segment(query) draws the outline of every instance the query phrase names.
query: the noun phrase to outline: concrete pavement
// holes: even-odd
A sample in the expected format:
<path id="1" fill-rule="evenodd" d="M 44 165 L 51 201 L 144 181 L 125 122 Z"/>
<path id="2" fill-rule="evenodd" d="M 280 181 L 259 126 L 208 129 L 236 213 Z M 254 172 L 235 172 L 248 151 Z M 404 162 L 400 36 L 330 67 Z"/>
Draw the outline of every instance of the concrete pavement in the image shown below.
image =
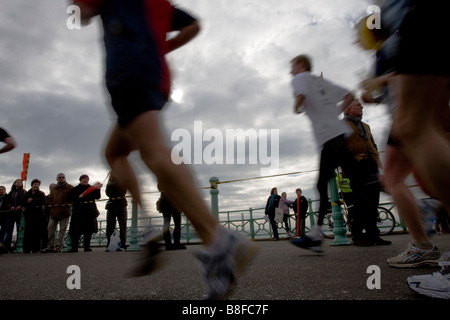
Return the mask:
<path id="1" fill-rule="evenodd" d="M 236 288 L 229 299 L 236 300 L 416 300 L 425 299 L 410 290 L 405 283 L 407 276 L 434 272 L 438 268 L 398 269 L 387 266 L 386 259 L 403 251 L 410 239 L 408 234 L 384 236 L 394 244 L 388 246 L 363 247 L 347 246 L 331 246 L 332 240 L 325 240 L 323 255 L 297 248 L 287 241 L 256 241 L 259 250 L 256 256 L 238 279 Z M 162 267 L 151 275 L 138 278 L 128 278 L 126 274 L 139 258 L 140 252 L 104 252 L 104 248 L 94 248 L 93 252 L 38 254 L 4 254 L 0 256 L 0 275 L 1 279 L 0 300 L 138 300 L 142 299 L 157 300 L 198 300 L 203 292 L 203 284 L 197 270 L 196 260 L 193 254 L 199 246 L 190 244 L 187 250 L 169 251 L 161 253 Z M 369 266 L 379 266 L 380 289 L 369 289 L 367 285 L 368 278 L 376 274 L 369 270 Z M 450 234 L 433 236 L 433 242 L 444 252 L 450 250 Z M 69 289 L 76 283 L 80 284 L 80 289 Z M 80 281 L 75 281 L 77 274 Z"/>

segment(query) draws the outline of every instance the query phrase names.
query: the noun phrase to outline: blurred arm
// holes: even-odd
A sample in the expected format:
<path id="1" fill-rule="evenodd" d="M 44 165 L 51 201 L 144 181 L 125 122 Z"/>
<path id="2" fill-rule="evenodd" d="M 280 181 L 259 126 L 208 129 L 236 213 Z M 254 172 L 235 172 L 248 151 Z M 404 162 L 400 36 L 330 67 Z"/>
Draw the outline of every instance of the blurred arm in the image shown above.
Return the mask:
<path id="1" fill-rule="evenodd" d="M 193 23 L 179 30 L 179 32 L 175 37 L 168 40 L 167 43 L 167 53 L 168 53 L 177 49 L 183 46 L 193 39 L 199 32 L 200 31 L 200 27 L 197 21 L 194 21 Z"/>
<path id="2" fill-rule="evenodd" d="M 0 150 L 0 154 L 3 153 L 5 153 L 13 149 L 18 145 L 13 137 L 7 137 L 4 141 L 6 145 L 1 148 Z"/>

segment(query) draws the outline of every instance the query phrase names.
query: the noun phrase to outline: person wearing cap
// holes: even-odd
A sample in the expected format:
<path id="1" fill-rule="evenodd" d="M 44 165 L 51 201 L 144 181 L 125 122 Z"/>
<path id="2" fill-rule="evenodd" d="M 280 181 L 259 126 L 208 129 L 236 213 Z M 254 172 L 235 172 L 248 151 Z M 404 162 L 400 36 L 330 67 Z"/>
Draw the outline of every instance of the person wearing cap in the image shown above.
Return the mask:
<path id="1" fill-rule="evenodd" d="M 382 167 L 377 146 L 371 132 L 370 126 L 366 123 L 362 121 L 363 111 L 363 106 L 356 98 L 344 112 L 345 116 L 343 120 L 354 130 L 347 140 L 347 147 L 354 156 L 356 164 L 356 177 L 359 188 L 353 191 L 353 195 L 354 201 L 359 204 L 354 207 L 352 219 L 352 235 L 354 244 L 358 246 L 389 245 L 392 242 L 384 240 L 379 237 L 380 232 L 377 226 L 378 210 L 381 186 L 379 182 L 379 168 L 383 168 Z"/>
<path id="2" fill-rule="evenodd" d="M 98 183 L 91 193 L 86 192 L 91 186 L 89 183 L 89 176 L 86 174 L 82 174 L 79 179 L 80 183 L 69 191 L 68 201 L 72 203 L 72 214 L 70 223 L 69 234 L 71 238 L 72 248 L 68 252 L 78 252 L 78 243 L 82 233 L 84 236 L 84 251 L 87 252 L 92 251 L 90 244 L 92 234 L 97 231 L 97 218 L 99 214 L 95 201 L 96 200 L 100 199 L 101 195 L 100 190 L 102 185 Z"/>

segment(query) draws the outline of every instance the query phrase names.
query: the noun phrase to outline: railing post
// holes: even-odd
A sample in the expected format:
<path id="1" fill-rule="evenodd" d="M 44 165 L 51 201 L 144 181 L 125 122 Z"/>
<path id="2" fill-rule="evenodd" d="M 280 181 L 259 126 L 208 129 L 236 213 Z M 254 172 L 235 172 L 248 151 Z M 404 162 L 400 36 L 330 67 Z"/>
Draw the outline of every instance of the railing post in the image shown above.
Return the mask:
<path id="1" fill-rule="evenodd" d="M 136 251 L 141 250 L 139 246 L 138 245 L 138 206 L 134 199 L 132 201 L 132 216 L 131 220 L 130 237 L 130 245 L 127 250 L 130 251 Z"/>
<path id="2" fill-rule="evenodd" d="M 218 197 L 219 191 L 217 188 L 217 184 L 219 181 L 220 180 L 216 177 L 211 177 L 209 180 L 211 187 L 210 191 L 211 199 L 211 209 L 212 213 L 215 217 L 218 222 L 219 220 L 219 212 Z"/>
<path id="3" fill-rule="evenodd" d="M 340 202 L 338 190 L 336 180 L 336 175 L 335 173 L 329 181 L 329 186 L 331 195 L 332 209 L 333 226 L 334 240 L 331 245 L 348 245 L 352 243 L 346 236 L 347 230 L 344 223 L 343 215 L 340 208 Z"/>
<path id="4" fill-rule="evenodd" d="M 255 234 L 254 227 L 253 210 L 251 206 L 249 209 L 250 222 L 249 220 L 250 224 L 250 234 L 252 239 L 254 239 Z"/>
<path id="5" fill-rule="evenodd" d="M 190 233 L 190 222 L 187 218 L 186 220 L 186 239 L 187 243 L 190 243 L 191 236 Z"/>
<path id="6" fill-rule="evenodd" d="M 69 252 L 72 248 L 73 245 L 72 242 L 70 234 L 68 233 L 65 243 L 65 247 L 67 247 L 62 251 L 65 252 Z"/>
<path id="7" fill-rule="evenodd" d="M 308 208 L 309 212 L 310 224 L 311 226 L 315 225 L 314 216 L 314 211 L 312 206 L 312 202 L 313 202 L 309 197 L 308 202 Z"/>

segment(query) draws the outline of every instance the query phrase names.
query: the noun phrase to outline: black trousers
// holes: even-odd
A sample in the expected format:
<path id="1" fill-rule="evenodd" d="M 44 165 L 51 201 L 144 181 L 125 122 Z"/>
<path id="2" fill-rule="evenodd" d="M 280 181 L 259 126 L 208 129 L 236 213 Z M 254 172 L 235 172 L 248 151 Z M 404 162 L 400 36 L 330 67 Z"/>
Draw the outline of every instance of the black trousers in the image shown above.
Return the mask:
<path id="1" fill-rule="evenodd" d="M 107 244 L 107 248 L 110 243 L 110 237 L 114 232 L 116 228 L 116 218 L 119 225 L 119 231 L 121 244 L 121 248 L 126 249 L 126 243 L 127 221 L 127 206 L 121 205 L 111 205 L 107 210 L 106 220 L 107 222 L 106 230 Z"/>
<path id="2" fill-rule="evenodd" d="M 352 223 L 352 235 L 354 239 L 363 240 L 376 240 L 378 237 L 380 232 L 377 226 L 378 210 L 381 186 L 378 181 L 378 169 L 377 164 L 372 158 L 362 160 L 356 165 L 355 169 L 356 176 L 355 181 L 351 186 L 355 185 L 356 189 L 353 190 L 355 206 Z M 365 229 L 365 235 L 363 232 Z"/>
<path id="3" fill-rule="evenodd" d="M 271 224 L 274 236 L 274 239 L 279 239 L 279 237 L 277 221 L 274 220 L 274 216 L 273 218 L 270 218 L 270 224 Z"/>
<path id="4" fill-rule="evenodd" d="M 327 214 L 328 206 L 328 182 L 334 176 L 336 167 L 341 167 L 345 174 L 350 180 L 352 191 L 356 186 L 353 182 L 356 178 L 355 173 L 355 166 L 356 162 L 352 154 L 348 150 L 346 146 L 346 139 L 344 133 L 326 142 L 323 146 L 321 153 L 319 171 L 319 177 L 317 187 L 319 193 L 320 199 L 319 215 L 317 224 L 322 227 L 323 223 L 323 217 Z"/>
<path id="5" fill-rule="evenodd" d="M 181 213 L 176 210 L 172 209 L 173 210 L 164 210 L 163 213 L 163 222 L 164 220 L 163 227 L 164 231 L 163 232 L 163 238 L 166 246 L 170 246 L 171 242 L 170 229 L 169 230 L 171 218 L 173 219 L 174 225 L 173 237 L 174 241 L 174 245 L 180 245 L 181 237 Z"/>

